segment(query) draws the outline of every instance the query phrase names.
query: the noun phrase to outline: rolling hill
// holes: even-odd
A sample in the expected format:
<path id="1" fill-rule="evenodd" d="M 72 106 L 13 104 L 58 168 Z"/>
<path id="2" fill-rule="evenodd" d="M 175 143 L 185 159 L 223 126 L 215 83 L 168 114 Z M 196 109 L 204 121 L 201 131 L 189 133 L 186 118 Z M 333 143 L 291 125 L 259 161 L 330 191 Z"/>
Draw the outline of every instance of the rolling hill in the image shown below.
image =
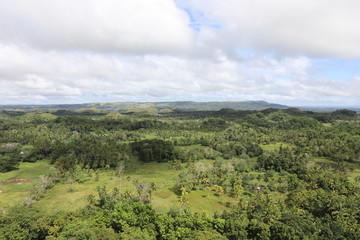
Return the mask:
<path id="1" fill-rule="evenodd" d="M 0 109 L 9 110 L 13 110 L 17 109 L 26 111 L 34 109 L 47 110 L 63 109 L 70 110 L 75 110 L 92 108 L 96 108 L 103 111 L 117 111 L 122 110 L 127 111 L 133 109 L 138 109 L 142 110 L 145 109 L 154 108 L 159 110 L 164 109 L 196 110 L 211 110 L 216 111 L 224 108 L 228 108 L 242 110 L 259 110 L 269 108 L 278 108 L 282 109 L 287 108 L 287 106 L 273 103 L 269 103 L 264 101 L 240 101 L 208 102 L 179 101 L 178 101 L 176 102 L 125 102 L 103 103 L 95 103 L 73 104 L 45 105 L 0 105 Z"/>

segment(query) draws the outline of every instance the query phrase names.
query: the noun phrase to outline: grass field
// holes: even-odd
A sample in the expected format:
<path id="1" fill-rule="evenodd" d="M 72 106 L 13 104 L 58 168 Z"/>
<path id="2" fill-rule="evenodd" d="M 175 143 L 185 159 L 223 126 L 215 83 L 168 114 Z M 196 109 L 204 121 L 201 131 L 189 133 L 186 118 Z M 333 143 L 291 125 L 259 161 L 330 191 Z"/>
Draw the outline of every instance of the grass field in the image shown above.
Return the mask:
<path id="1" fill-rule="evenodd" d="M 94 176 L 82 184 L 76 183 L 71 184 L 67 183 L 58 183 L 52 188 L 48 190 L 43 198 L 35 202 L 33 206 L 39 206 L 43 210 L 50 213 L 55 213 L 59 211 L 69 211 L 78 209 L 87 205 L 87 196 L 91 194 L 97 195 L 97 186 L 105 186 L 109 191 L 116 187 L 123 192 L 128 191 L 136 195 L 136 190 L 133 182 L 136 180 L 142 183 L 154 183 L 157 190 L 153 193 L 151 202 L 155 210 L 160 213 L 166 213 L 172 208 L 179 208 L 184 207 L 179 202 L 179 198 L 173 191 L 179 171 L 171 168 L 169 164 L 153 162 L 139 165 L 141 167 L 124 172 L 121 178 L 117 177 L 114 170 L 104 170 L 100 172 L 98 180 Z M 37 178 L 47 172 L 51 171 L 52 166 L 46 160 L 33 163 L 21 163 L 19 169 L 6 173 L 0 174 L 1 183 L 0 184 L 0 207 L 19 201 L 29 196 L 32 189 Z M 188 202 L 185 206 L 195 212 L 202 212 L 210 215 L 216 211 L 220 211 L 226 208 L 225 202 L 235 202 L 235 199 L 225 195 L 219 196 L 215 196 L 213 192 L 208 193 L 204 191 L 195 191 L 188 194 Z M 69 191 L 72 186 L 73 190 Z"/>
<path id="2" fill-rule="evenodd" d="M 207 192 L 203 190 L 193 191 L 186 196 L 188 200 L 186 206 L 179 204 L 179 198 L 174 192 L 174 188 L 180 171 L 170 168 L 170 164 L 166 163 L 160 163 L 154 162 L 150 163 L 139 163 L 136 168 L 132 168 L 124 172 L 121 177 L 115 176 L 115 171 L 111 169 L 101 171 L 97 180 L 94 175 L 83 183 L 58 183 L 52 188 L 48 190 L 43 198 L 35 202 L 33 206 L 38 206 L 47 213 L 55 213 L 61 211 L 69 211 L 78 209 L 87 205 L 87 196 L 91 194 L 97 195 L 97 186 L 105 186 L 109 191 L 116 187 L 122 192 L 128 191 L 135 195 L 136 191 L 134 181 L 142 183 L 154 183 L 156 187 L 156 191 L 152 194 L 152 205 L 155 210 L 160 213 L 166 213 L 172 208 L 189 208 L 191 211 L 203 213 L 210 215 L 217 211 L 221 211 L 227 208 L 228 203 L 236 203 L 237 200 L 226 195 L 215 196 L 213 192 Z M 19 169 L 5 173 L 0 173 L 0 208 L 22 200 L 30 195 L 30 192 L 39 176 L 43 175 L 53 169 L 52 165 L 46 159 L 35 163 L 20 163 Z M 333 162 L 324 158 L 314 158 L 312 162 L 320 164 Z M 255 179 L 250 182 L 255 186 L 266 185 L 266 183 Z M 360 174 L 357 170 L 349 174 L 354 181 Z M 202 160 L 203 162 L 211 163 L 215 160 Z M 256 162 L 256 159 L 250 159 L 249 165 L 252 161 Z M 279 146 L 270 146 L 274 148 Z"/>
<path id="3" fill-rule="evenodd" d="M 16 202 L 28 197 L 31 189 L 39 176 L 43 175 L 51 171 L 52 167 L 48 160 L 44 160 L 34 163 L 22 162 L 17 170 L 12 171 L 4 173 L 0 173 L 0 206 L 2 206 Z"/>
<path id="4" fill-rule="evenodd" d="M 178 208 L 182 207 L 177 196 L 172 190 L 177 180 L 178 170 L 170 169 L 168 164 L 164 163 L 147 163 L 141 165 L 140 169 L 125 172 L 121 178 L 115 176 L 113 170 L 101 171 L 98 182 L 94 179 L 81 184 L 73 184 L 74 191 L 69 191 L 70 184 L 59 184 L 55 186 L 47 192 L 46 196 L 35 204 L 41 206 L 45 211 L 54 213 L 60 211 L 74 210 L 87 205 L 87 196 L 91 194 L 96 195 L 96 188 L 99 186 L 106 186 L 107 190 L 111 190 L 115 187 L 121 189 L 121 192 L 129 191 L 135 194 L 134 180 L 144 183 L 155 183 L 156 189 L 152 196 L 152 205 L 157 212 L 162 213 L 166 213 L 172 208 Z M 188 195 L 189 201 L 188 206 L 192 211 L 203 212 L 210 215 L 215 211 L 219 211 L 225 208 L 224 202 L 234 202 L 234 199 L 226 196 L 215 196 L 212 192 L 208 198 L 204 198 L 204 191 L 193 192 Z"/>

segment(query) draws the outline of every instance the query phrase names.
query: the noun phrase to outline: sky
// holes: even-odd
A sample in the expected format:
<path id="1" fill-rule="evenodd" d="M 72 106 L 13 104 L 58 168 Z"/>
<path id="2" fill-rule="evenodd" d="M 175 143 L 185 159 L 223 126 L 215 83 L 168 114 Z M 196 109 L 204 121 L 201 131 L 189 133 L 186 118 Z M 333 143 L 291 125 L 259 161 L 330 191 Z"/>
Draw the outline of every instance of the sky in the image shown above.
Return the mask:
<path id="1" fill-rule="evenodd" d="M 237 101 L 260 100 L 292 106 L 360 106 L 360 1 L 354 0 L 119 0 L 0 0 L 0 104 L 48 104 L 106 102 L 214 101 Z"/>

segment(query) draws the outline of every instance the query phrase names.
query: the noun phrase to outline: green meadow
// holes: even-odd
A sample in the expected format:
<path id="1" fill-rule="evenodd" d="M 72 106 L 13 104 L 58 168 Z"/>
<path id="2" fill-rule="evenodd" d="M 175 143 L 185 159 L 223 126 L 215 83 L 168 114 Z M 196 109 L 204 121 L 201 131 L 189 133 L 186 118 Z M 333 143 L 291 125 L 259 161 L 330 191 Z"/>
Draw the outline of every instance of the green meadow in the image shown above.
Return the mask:
<path id="1" fill-rule="evenodd" d="M 152 194 L 151 203 L 154 209 L 160 213 L 166 213 L 172 208 L 187 208 L 195 212 L 204 213 L 210 215 L 217 211 L 221 211 L 227 208 L 226 202 L 234 203 L 237 200 L 226 195 L 215 196 L 213 192 L 208 193 L 204 190 L 193 191 L 187 195 L 188 202 L 185 206 L 179 202 L 179 196 L 174 192 L 178 178 L 179 170 L 172 169 L 168 163 L 143 163 L 134 170 L 125 171 L 120 177 L 115 175 L 115 170 L 111 169 L 107 170 L 101 170 L 98 179 L 94 176 L 88 179 L 83 183 L 59 183 L 50 189 L 46 191 L 44 197 L 34 203 L 34 206 L 40 206 L 45 212 L 54 213 L 61 211 L 70 211 L 85 207 L 88 203 L 87 199 L 88 195 L 92 194 L 97 195 L 97 186 L 105 186 L 109 191 L 116 187 L 123 193 L 127 191 L 136 195 L 136 189 L 134 185 L 134 181 L 145 183 L 154 183 L 156 187 L 156 191 Z M 0 206 L 3 207 L 13 204 L 22 200 L 29 196 L 39 176 L 52 171 L 53 167 L 48 161 L 43 160 L 35 163 L 21 163 L 19 169 L 0 174 L 1 179 L 0 188 Z M 208 159 L 206 162 L 212 161 Z"/>

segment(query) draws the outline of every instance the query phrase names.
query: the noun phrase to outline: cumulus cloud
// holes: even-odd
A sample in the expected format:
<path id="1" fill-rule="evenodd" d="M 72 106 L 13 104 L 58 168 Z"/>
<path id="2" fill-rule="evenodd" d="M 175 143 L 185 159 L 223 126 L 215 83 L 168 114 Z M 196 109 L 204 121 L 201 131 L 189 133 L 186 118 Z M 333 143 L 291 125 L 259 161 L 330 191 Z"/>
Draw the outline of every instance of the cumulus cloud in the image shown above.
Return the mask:
<path id="1" fill-rule="evenodd" d="M 212 101 L 241 100 L 265 100 L 279 103 L 296 105 L 313 104 L 326 105 L 355 104 L 360 101 L 360 72 L 353 72 L 350 78 L 341 81 L 318 75 L 319 69 L 314 57 L 360 58 L 359 33 L 355 28 L 360 19 L 356 11 L 359 4 L 352 0 L 335 1 L 317 0 L 290 1 L 230 0 L 179 0 L 175 2 L 171 0 L 32 0 L 0 0 L 0 104 L 17 103 L 65 103 L 107 101 L 160 101 L 183 100 Z M 356 61 L 351 67 L 358 69 Z"/>
<path id="2" fill-rule="evenodd" d="M 358 30 L 360 2 L 356 0 L 343 0 L 339 1 L 319 0 L 274 0 L 270 1 L 264 0 L 190 0 L 191 6 L 204 12 L 205 16 L 212 21 L 218 21 L 221 25 L 223 29 L 216 29 L 219 42 L 231 50 L 237 46 L 255 48 L 259 50 L 276 51 L 286 55 L 291 54 L 303 54 L 311 56 L 322 57 L 360 58 L 360 33 Z"/>
<path id="3" fill-rule="evenodd" d="M 173 1 L 165 0 L 133 0 L 129 1 L 123 0 L 35 0 L 31 1 L 17 0 L 0 0 L 0 39 L 9 43 L 23 44 L 39 48 L 52 49 L 107 51 L 116 51 L 135 54 L 172 52 L 183 51 L 191 46 L 193 37 L 192 30 L 188 28 L 189 18 L 183 11 L 177 8 Z"/>
<path id="4" fill-rule="evenodd" d="M 144 101 L 149 100 L 242 100 L 261 99 L 278 101 L 298 101 L 299 96 L 312 97 L 320 96 L 324 99 L 335 96 L 355 97 L 360 95 L 360 88 L 353 89 L 356 79 L 340 86 L 338 82 L 325 79 L 316 79 L 311 77 L 313 67 L 310 59 L 303 57 L 279 59 L 268 57 L 253 59 L 243 62 L 239 62 L 220 53 L 213 59 L 193 59 L 186 57 L 161 55 L 130 56 L 106 55 L 90 53 L 75 54 L 68 52 L 57 51 L 47 52 L 26 47 L 2 46 L 0 52 L 0 75 L 0 92 L 4 102 L 12 103 L 16 98 L 20 102 L 34 95 L 32 102 L 49 103 L 55 102 L 62 98 L 66 100 L 88 101 L 90 95 L 94 102 L 102 97 L 115 99 Z M 12 56 L 11 61 L 5 56 Z"/>

